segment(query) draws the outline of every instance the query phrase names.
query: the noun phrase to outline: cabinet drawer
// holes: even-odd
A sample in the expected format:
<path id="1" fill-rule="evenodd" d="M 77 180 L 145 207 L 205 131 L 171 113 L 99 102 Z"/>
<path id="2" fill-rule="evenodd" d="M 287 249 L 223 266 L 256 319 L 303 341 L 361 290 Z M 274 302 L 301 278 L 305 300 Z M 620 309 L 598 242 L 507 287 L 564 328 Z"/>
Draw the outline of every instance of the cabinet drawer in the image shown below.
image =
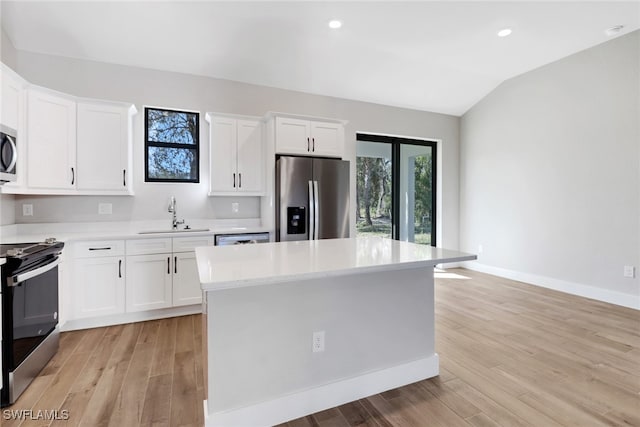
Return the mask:
<path id="1" fill-rule="evenodd" d="M 73 244 L 73 248 L 71 252 L 73 258 L 91 258 L 98 257 L 119 256 L 123 256 L 125 252 L 125 245 L 124 240 L 106 240 L 102 241 L 96 241 L 76 242 Z"/>
<path id="2" fill-rule="evenodd" d="M 193 251 L 196 247 L 207 246 L 214 246 L 214 236 L 201 236 L 197 237 L 187 237 L 173 238 L 172 252 L 188 252 Z"/>
<path id="3" fill-rule="evenodd" d="M 168 253 L 172 251 L 171 238 L 150 238 L 152 239 L 128 240 L 126 242 L 126 250 L 127 256 L 132 255 L 157 254 L 160 253 Z"/>

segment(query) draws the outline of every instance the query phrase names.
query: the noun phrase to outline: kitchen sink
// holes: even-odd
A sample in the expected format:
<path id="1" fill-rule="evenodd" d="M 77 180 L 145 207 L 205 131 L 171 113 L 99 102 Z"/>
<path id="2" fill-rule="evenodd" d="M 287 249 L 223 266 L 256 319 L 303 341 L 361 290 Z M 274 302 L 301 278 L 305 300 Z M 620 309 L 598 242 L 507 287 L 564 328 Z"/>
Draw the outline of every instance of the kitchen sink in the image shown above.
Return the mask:
<path id="1" fill-rule="evenodd" d="M 198 229 L 194 229 L 188 228 L 189 229 L 167 230 L 160 230 L 142 231 L 137 233 L 140 234 L 150 234 L 169 233 L 178 233 L 199 232 L 206 232 L 211 230 L 207 228 Z"/>

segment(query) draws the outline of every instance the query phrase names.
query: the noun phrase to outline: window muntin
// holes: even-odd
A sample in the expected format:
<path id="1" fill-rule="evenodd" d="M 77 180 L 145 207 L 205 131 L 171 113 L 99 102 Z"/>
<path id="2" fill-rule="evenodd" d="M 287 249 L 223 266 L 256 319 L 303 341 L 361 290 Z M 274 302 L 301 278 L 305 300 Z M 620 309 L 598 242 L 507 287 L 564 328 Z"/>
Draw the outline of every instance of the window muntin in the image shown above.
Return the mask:
<path id="1" fill-rule="evenodd" d="M 199 113 L 155 108 L 145 108 L 145 182 L 199 182 Z"/>

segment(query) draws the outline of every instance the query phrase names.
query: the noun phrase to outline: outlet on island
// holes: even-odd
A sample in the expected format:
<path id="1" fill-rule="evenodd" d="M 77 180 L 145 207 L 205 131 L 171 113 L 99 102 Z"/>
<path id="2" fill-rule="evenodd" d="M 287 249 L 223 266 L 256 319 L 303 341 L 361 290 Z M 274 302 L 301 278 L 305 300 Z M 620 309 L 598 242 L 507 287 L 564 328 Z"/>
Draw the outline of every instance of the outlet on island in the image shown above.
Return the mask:
<path id="1" fill-rule="evenodd" d="M 238 202 L 235 202 L 231 203 L 232 212 L 234 213 L 238 213 L 239 211 L 239 204 Z"/>

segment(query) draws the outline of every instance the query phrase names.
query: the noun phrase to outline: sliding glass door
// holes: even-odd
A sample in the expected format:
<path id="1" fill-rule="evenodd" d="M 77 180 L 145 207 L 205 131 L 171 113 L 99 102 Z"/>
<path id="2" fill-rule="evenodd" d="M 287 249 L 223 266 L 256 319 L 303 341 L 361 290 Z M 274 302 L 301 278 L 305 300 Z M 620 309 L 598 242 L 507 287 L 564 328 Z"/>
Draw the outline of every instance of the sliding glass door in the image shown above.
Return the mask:
<path id="1" fill-rule="evenodd" d="M 357 138 L 357 235 L 381 235 L 396 239 L 435 246 L 436 240 L 435 230 L 436 194 L 436 143 L 432 141 L 358 133 Z"/>

